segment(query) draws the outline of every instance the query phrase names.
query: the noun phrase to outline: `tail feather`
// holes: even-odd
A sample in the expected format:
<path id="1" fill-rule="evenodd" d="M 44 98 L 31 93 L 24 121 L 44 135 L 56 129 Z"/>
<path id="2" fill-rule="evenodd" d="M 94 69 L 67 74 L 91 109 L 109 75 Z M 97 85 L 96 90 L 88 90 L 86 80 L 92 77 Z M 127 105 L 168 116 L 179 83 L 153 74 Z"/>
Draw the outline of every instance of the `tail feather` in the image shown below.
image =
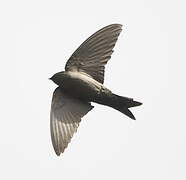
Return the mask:
<path id="1" fill-rule="evenodd" d="M 142 105 L 142 103 L 137 101 L 135 101 L 131 98 L 123 97 L 120 96 L 121 100 L 122 98 L 123 103 L 125 103 L 128 108 L 134 107 Z"/>
<path id="2" fill-rule="evenodd" d="M 121 108 L 116 110 L 118 110 L 129 117 L 134 120 L 136 120 L 136 118 L 135 117 L 129 109 L 125 107 Z"/>
<path id="3" fill-rule="evenodd" d="M 128 108 L 134 107 L 142 105 L 142 103 L 140 102 L 135 101 L 131 98 L 120 96 L 119 96 L 115 94 L 113 94 L 113 96 L 111 106 L 112 107 L 126 115 L 132 119 L 135 120 L 135 118 L 131 111 Z"/>

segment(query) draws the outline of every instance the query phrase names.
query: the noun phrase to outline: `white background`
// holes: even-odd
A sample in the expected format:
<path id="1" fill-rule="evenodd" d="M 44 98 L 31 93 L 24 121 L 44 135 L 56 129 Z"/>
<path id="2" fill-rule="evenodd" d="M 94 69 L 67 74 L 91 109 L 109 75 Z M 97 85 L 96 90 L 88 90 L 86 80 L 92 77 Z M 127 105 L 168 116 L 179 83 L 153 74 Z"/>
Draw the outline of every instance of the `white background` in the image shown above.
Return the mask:
<path id="1" fill-rule="evenodd" d="M 186 99 L 185 92 L 186 62 L 185 50 L 186 44 L 185 1 L 177 0 L 128 0 L 112 1 L 104 0 L 84 1 L 80 0 L 76 1 L 44 1 L 39 0 L 25 1 L 2 1 L 0 3 L 0 78 L 1 82 L 0 105 L 1 110 L 0 133 L 0 179 L 6 180 L 13 179 L 27 180 L 40 179 L 90 180 L 101 179 L 133 180 L 140 179 L 145 180 L 186 179 L 186 130 L 185 104 Z M 95 104 L 95 108 L 85 116 L 70 144 L 63 155 L 58 158 L 54 153 L 50 138 L 49 123 L 49 116 L 52 94 L 57 85 L 48 80 L 53 74 L 64 69 L 66 61 L 78 46 L 93 33 L 103 27 L 113 23 L 123 23 L 123 30 L 116 45 L 114 54 L 106 67 L 105 85 L 118 94 L 134 98 L 139 101 L 143 102 L 143 106 L 131 109 L 138 120 L 133 121 L 122 114 L 110 108 Z"/>

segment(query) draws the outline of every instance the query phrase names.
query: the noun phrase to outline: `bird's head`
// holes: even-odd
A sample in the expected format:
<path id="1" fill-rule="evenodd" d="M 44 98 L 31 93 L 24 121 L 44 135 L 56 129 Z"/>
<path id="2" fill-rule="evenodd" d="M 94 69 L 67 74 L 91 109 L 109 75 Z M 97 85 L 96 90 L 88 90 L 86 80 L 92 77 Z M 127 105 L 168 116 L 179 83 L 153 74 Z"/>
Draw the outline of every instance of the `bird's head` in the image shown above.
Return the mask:
<path id="1" fill-rule="evenodd" d="M 62 84 L 63 76 L 64 78 L 65 71 L 61 71 L 61 72 L 56 73 L 50 78 L 48 79 L 51 80 L 55 83 L 55 84 L 60 85 Z"/>

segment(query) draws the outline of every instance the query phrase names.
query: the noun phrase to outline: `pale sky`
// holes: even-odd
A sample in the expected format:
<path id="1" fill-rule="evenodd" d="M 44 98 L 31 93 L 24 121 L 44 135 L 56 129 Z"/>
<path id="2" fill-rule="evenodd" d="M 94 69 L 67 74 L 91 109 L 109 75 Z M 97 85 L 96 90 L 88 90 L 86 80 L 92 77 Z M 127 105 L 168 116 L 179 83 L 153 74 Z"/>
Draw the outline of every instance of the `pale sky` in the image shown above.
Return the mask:
<path id="1" fill-rule="evenodd" d="M 46 1 L 42 0 L 24 1 L 10 1 L 0 1 L 0 68 L 1 89 L 0 100 L 1 114 L 0 137 L 0 179 L 7 180 L 15 179 L 24 180 L 42 179 L 49 180 L 56 180 L 60 179 L 67 180 L 90 180 L 101 179 L 111 180 L 115 179 L 120 180 L 163 180 L 186 179 L 186 139 L 185 92 L 186 88 L 185 81 L 185 62 L 186 58 L 185 51 L 186 44 L 185 1 L 163 0 L 118 0 L 110 1 L 104 0 L 84 1 L 80 0 L 76 1 Z M 52 94 L 57 85 L 48 80 L 54 73 L 63 70 L 66 62 L 76 48 L 93 33 L 103 27 L 113 23 L 123 24 L 123 30 L 116 45 L 111 59 L 106 66 L 105 79 L 105 86 L 109 88 L 115 93 L 143 102 L 142 106 L 131 109 L 137 120 L 133 121 L 116 110 L 101 105 L 93 104 L 95 108 L 84 117 L 77 132 L 65 152 L 58 158 L 54 152 L 50 137 L 49 118 Z"/>

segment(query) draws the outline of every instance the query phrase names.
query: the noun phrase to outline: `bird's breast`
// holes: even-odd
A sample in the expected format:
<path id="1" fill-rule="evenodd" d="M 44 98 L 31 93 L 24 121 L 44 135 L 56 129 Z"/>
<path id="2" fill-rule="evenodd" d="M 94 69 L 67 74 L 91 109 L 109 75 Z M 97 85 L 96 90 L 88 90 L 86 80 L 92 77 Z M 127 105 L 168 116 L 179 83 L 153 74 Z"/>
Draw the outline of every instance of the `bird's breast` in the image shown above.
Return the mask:
<path id="1" fill-rule="evenodd" d="M 89 76 L 84 73 L 80 72 L 66 72 L 64 77 L 62 81 L 62 88 L 66 90 L 66 92 L 74 96 L 80 97 L 80 98 L 82 97 L 86 99 L 88 98 L 90 99 L 96 95 L 100 93 L 103 88 L 103 85 Z"/>

